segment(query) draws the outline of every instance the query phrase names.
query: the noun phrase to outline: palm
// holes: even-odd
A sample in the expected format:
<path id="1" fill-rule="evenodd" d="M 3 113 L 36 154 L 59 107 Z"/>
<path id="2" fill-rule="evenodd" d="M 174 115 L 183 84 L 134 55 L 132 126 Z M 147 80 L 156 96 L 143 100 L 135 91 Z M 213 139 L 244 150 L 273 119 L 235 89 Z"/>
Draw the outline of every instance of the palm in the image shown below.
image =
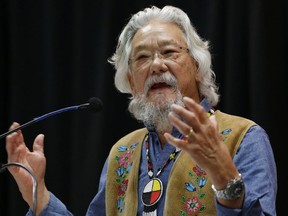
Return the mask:
<path id="1" fill-rule="evenodd" d="M 36 137 L 33 144 L 33 151 L 31 151 L 26 147 L 23 136 L 21 131 L 17 131 L 6 137 L 6 148 L 8 155 L 8 163 L 18 163 L 24 166 L 31 171 L 31 172 L 35 177 L 38 183 L 44 184 L 44 180 L 46 163 L 46 159 L 44 155 L 43 150 L 44 136 L 41 134 Z M 13 167 L 9 167 L 9 170 L 15 179 L 21 192 L 28 195 L 31 194 L 33 186 L 33 180 L 31 176 L 28 171 L 19 167 L 11 166 Z M 11 130 L 19 125 L 15 123 L 11 126 Z"/>

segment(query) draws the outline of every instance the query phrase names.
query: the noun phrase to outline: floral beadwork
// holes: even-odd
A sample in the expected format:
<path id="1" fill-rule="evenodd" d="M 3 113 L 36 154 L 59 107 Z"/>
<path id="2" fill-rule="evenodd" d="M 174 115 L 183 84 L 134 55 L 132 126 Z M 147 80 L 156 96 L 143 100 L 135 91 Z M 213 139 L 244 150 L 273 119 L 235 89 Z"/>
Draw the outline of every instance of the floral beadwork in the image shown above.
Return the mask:
<path id="1" fill-rule="evenodd" d="M 223 138 L 223 142 L 225 142 L 228 137 L 228 136 L 232 130 L 233 129 L 227 128 L 229 129 L 226 129 L 220 132 L 220 134 L 221 134 Z"/>
<path id="2" fill-rule="evenodd" d="M 193 179 L 190 181 L 185 183 L 185 184 L 184 188 L 188 191 L 192 193 L 193 193 L 191 197 L 187 197 L 183 194 L 182 197 L 183 209 L 180 210 L 180 215 L 182 216 L 193 215 L 195 216 L 204 211 L 205 211 L 206 207 L 206 206 L 201 203 L 201 199 L 205 197 L 207 195 L 203 192 L 201 192 L 201 187 L 202 189 L 205 185 L 207 181 L 206 173 L 202 168 L 197 165 L 193 167 L 192 171 L 189 171 L 189 176 Z M 232 130 L 233 129 L 229 128 L 220 132 L 221 135 L 223 139 L 223 142 L 225 142 L 232 131 Z"/>
<path id="3" fill-rule="evenodd" d="M 187 214 L 186 213 L 186 212 L 181 212 L 181 215 L 186 216 L 188 214 L 189 215 L 196 215 L 201 211 L 202 205 L 198 198 L 196 197 L 189 197 L 191 198 L 187 198 L 187 199 L 184 206 L 185 210 L 187 211 Z"/>
<path id="4" fill-rule="evenodd" d="M 201 199 L 205 197 L 206 195 L 205 193 L 200 190 L 205 186 L 205 185 L 207 181 L 206 173 L 203 169 L 196 165 L 196 166 L 193 167 L 192 171 L 189 171 L 189 177 L 191 177 L 191 181 L 185 183 L 185 184 L 184 188 L 188 191 L 192 193 L 191 196 L 187 197 L 183 194 L 182 197 L 183 209 L 180 210 L 180 215 L 183 216 L 192 215 L 196 215 L 201 212 L 203 212 L 206 208 L 206 206 L 201 203 Z"/>
<path id="5" fill-rule="evenodd" d="M 125 199 L 126 195 L 125 194 L 127 190 L 128 186 L 128 175 L 132 167 L 132 157 L 133 151 L 137 145 L 138 143 L 137 141 L 130 146 L 131 147 L 124 145 L 119 146 L 117 150 L 118 150 L 119 154 L 115 158 L 118 164 L 118 168 L 115 170 L 117 175 L 116 181 L 118 184 L 118 190 L 117 207 L 120 212 L 124 212 L 123 211 L 125 207 Z"/>

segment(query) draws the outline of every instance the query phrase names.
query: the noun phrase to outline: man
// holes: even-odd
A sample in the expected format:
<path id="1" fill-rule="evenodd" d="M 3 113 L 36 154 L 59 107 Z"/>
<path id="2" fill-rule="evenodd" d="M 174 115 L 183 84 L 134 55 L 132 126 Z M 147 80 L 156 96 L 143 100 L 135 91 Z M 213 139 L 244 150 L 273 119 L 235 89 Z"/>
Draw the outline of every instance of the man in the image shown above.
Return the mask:
<path id="1" fill-rule="evenodd" d="M 215 109 L 219 99 L 214 73 L 211 67 L 211 59 L 207 43 L 198 36 L 187 15 L 180 9 L 169 6 L 160 9 L 153 6 L 137 13 L 130 20 L 121 33 L 116 51 L 109 61 L 116 67 L 115 85 L 120 92 L 132 94 L 129 109 L 136 119 L 144 123 L 145 128 L 134 131 L 119 140 L 112 148 L 103 169 L 98 192 L 87 210 L 87 215 L 226 215 L 276 215 L 275 208 L 277 187 L 276 168 L 273 154 L 267 134 L 261 127 L 252 121 L 240 117 L 229 115 Z M 37 202 L 36 215 L 71 215 L 64 204 L 59 200 L 46 188 L 44 179 L 46 160 L 43 153 L 44 137 L 41 133 L 35 139 L 32 153 L 27 149 L 21 131 L 17 131 L 7 137 L 8 162 L 20 162 L 33 171 L 38 181 Z M 33 204 L 32 189 L 33 185 L 30 177 L 25 170 L 9 168 L 18 185 L 23 197 L 30 207 L 28 214 L 32 214 Z M 19 126 L 15 122 L 10 129 Z"/>

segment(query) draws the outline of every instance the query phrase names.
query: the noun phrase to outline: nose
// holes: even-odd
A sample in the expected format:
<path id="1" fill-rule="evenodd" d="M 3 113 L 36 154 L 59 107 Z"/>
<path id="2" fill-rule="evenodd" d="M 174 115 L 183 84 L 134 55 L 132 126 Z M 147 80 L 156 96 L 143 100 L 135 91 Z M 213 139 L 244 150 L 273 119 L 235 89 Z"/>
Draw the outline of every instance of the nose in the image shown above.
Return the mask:
<path id="1" fill-rule="evenodd" d="M 155 52 L 154 54 L 154 58 L 153 56 L 152 61 L 150 65 L 150 73 L 155 73 L 153 74 L 161 73 L 165 73 L 168 69 L 167 64 L 166 66 L 165 61 L 163 57 L 159 52 Z"/>

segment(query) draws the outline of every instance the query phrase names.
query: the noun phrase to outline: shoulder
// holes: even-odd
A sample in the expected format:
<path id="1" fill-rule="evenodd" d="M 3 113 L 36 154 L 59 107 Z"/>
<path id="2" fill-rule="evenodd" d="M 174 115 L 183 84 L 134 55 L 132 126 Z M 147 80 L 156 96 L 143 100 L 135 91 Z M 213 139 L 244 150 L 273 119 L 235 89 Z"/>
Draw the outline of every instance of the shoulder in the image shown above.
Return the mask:
<path id="1" fill-rule="evenodd" d="M 118 147 L 123 145 L 127 146 L 131 146 L 132 145 L 136 142 L 138 143 L 141 140 L 143 140 L 143 138 L 147 132 L 148 132 L 146 128 L 142 128 L 135 130 L 127 134 L 121 138 L 114 144 L 112 148 L 118 148 Z"/>
<path id="2" fill-rule="evenodd" d="M 219 110 L 218 109 L 215 113 L 216 121 L 217 119 L 218 124 L 223 125 L 226 127 L 232 125 L 233 125 L 238 128 L 249 128 L 253 126 L 257 125 L 254 121 L 250 120 L 250 119 L 235 115 L 229 114 L 222 112 Z"/>
<path id="3" fill-rule="evenodd" d="M 127 134 L 118 140 L 117 143 L 123 140 L 136 137 L 138 136 L 142 136 L 143 134 L 143 136 L 148 132 L 146 128 L 141 128 L 136 130 L 135 130 Z"/>

